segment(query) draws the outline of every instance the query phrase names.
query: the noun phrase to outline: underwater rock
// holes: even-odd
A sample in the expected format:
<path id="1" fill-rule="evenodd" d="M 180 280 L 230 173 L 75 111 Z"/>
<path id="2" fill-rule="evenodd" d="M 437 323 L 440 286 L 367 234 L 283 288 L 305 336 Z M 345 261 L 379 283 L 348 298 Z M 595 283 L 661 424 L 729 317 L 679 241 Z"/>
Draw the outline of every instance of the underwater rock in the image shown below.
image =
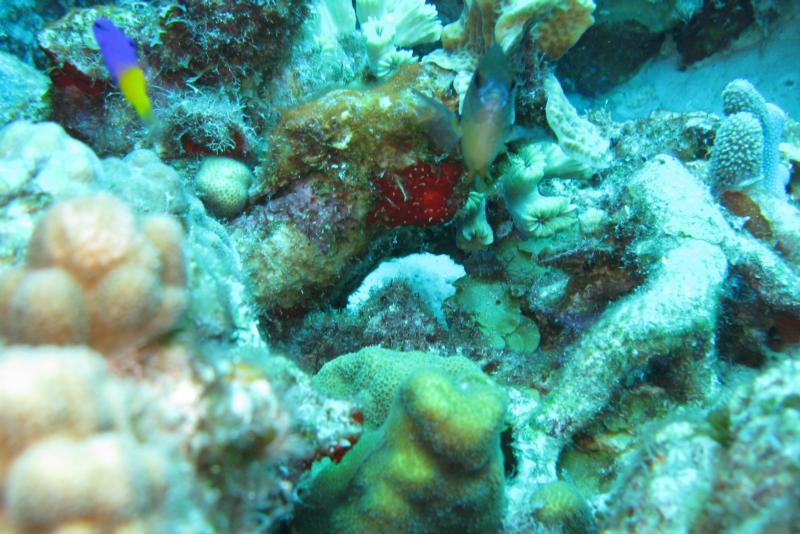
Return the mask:
<path id="1" fill-rule="evenodd" d="M 443 224 L 454 216 L 465 193 L 460 166 L 447 161 L 438 163 L 420 124 L 416 98 L 408 88 L 427 81 L 419 65 L 410 65 L 384 83 L 360 91 L 351 89 L 335 90 L 287 112 L 271 138 L 273 164 L 266 167 L 261 185 L 272 198 L 264 204 L 255 207 L 235 222 L 234 239 L 246 265 L 256 298 L 264 313 L 287 311 L 291 314 L 302 311 L 314 295 L 339 295 L 347 282 L 345 270 L 364 257 L 370 244 L 395 226 L 410 225 L 424 226 Z"/>
<path id="2" fill-rule="evenodd" d="M 47 118 L 51 111 L 49 97 L 50 83 L 45 75 L 11 55 L 0 51 L 0 77 L 3 81 L 4 89 L 0 98 L 0 127 L 17 120 L 41 121 Z"/>
<path id="3" fill-rule="evenodd" d="M 285 61 L 289 43 L 298 35 L 301 22 L 308 13 L 306 4 L 297 0 L 269 3 L 258 0 L 250 0 L 233 2 L 224 0 L 180 0 L 170 5 L 160 13 L 160 62 L 168 77 L 184 79 L 202 76 L 204 85 L 250 81 L 256 82 L 270 76 Z"/>
<path id="4" fill-rule="evenodd" d="M 649 427 L 640 451 L 625 460 L 629 467 L 620 470 L 622 480 L 616 482 L 619 486 L 619 493 L 613 493 L 611 511 L 605 519 L 607 525 L 603 532 L 620 533 L 635 531 L 664 532 L 695 531 L 695 524 L 713 493 L 713 480 L 722 467 L 723 447 L 710 436 L 710 430 L 692 421 L 658 421 Z"/>
<path id="5" fill-rule="evenodd" d="M 616 23 L 602 22 L 602 18 L 598 14 L 598 22 L 588 29 L 578 41 L 557 63 L 557 75 L 567 87 L 588 96 L 594 96 L 608 91 L 633 77 L 642 66 L 659 52 L 665 38 L 664 33 L 654 33 L 640 23 L 630 20 Z"/>
<path id="6" fill-rule="evenodd" d="M 800 420 L 800 413 L 798 409 L 800 366 L 796 360 L 790 359 L 777 364 L 760 375 L 752 383 L 738 388 L 725 410 L 729 436 L 726 459 L 720 467 L 704 515 L 695 527 L 698 532 L 712 532 L 740 527 L 757 531 L 792 532 L 800 523 L 797 505 L 800 498 L 797 491 L 798 474 L 793 465 L 798 452 Z"/>
<path id="7" fill-rule="evenodd" d="M 690 20 L 674 30 L 673 37 L 681 58 L 681 66 L 685 68 L 690 65 L 726 48 L 747 28 L 755 22 L 754 5 L 759 3 L 751 0 L 737 0 L 720 3 L 710 2 L 704 2 L 701 10 L 694 14 Z"/>

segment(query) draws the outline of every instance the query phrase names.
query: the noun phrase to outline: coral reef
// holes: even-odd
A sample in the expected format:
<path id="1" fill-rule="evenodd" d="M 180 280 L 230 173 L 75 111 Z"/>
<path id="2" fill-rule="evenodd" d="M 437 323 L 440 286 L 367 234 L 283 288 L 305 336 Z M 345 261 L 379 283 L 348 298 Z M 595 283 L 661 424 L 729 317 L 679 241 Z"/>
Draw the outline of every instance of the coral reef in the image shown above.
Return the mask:
<path id="1" fill-rule="evenodd" d="M 800 333 L 800 125 L 792 119 L 797 73 L 791 69 L 797 6 L 788 0 L 715 2 L 600 0 L 423 0 L 133 1 L 12 0 L 0 7 L 0 71 L 6 82 L 0 104 L 0 532 L 84 532 L 794 532 L 800 530 L 797 466 Z M 105 66 L 91 28 L 99 17 L 110 19 L 129 36 L 125 61 L 146 79 L 153 117 L 139 118 Z M 491 139 L 469 133 L 483 117 L 475 107 L 495 112 Z M 666 109 L 619 122 L 646 103 Z M 652 59 L 648 66 L 615 94 L 601 96 Z"/>

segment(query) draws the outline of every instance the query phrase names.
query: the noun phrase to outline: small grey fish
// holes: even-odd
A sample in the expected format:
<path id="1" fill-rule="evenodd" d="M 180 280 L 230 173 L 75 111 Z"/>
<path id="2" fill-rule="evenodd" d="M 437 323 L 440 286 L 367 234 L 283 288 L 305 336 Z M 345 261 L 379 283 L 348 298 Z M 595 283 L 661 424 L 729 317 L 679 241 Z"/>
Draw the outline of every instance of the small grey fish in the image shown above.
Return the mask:
<path id="1" fill-rule="evenodd" d="M 469 174 L 486 177 L 495 158 L 505 150 L 505 144 L 509 141 L 525 137 L 545 137 L 544 132 L 534 132 L 514 127 L 514 103 L 515 99 L 513 77 L 510 63 L 499 45 L 494 44 L 480 60 L 464 98 L 460 119 L 440 102 L 424 95 L 416 93 L 426 104 L 420 116 L 429 138 L 443 150 L 451 151 L 459 141 L 464 162 Z"/>

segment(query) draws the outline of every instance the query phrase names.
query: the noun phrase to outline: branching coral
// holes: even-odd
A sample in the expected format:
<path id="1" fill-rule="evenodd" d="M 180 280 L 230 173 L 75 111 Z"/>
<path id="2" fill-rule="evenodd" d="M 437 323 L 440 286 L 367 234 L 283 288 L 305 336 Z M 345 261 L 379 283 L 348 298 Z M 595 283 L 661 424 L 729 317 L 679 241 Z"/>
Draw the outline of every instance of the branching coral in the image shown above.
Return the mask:
<path id="1" fill-rule="evenodd" d="M 785 196 L 785 187 L 788 180 L 788 170 L 780 163 L 779 146 L 783 133 L 785 113 L 775 105 L 767 102 L 751 83 L 743 79 L 738 79 L 728 84 L 723 92 L 723 108 L 728 117 L 721 127 L 714 145 L 711 170 L 715 186 L 721 189 L 736 187 L 740 188 L 763 180 L 763 189 L 780 197 Z"/>
<path id="2" fill-rule="evenodd" d="M 787 199 L 786 188 L 789 178 L 789 171 L 780 160 L 779 146 L 783 132 L 785 114 L 776 106 L 767 102 L 748 81 L 740 79 L 728 84 L 723 92 L 723 104 L 727 117 L 719 129 L 713 147 L 708 178 L 717 193 L 722 194 L 722 203 L 736 215 L 750 218 L 745 227 L 752 233 L 769 242 L 773 240 L 793 264 L 800 265 L 800 210 Z M 755 230 L 754 225 L 758 220 L 764 228 L 760 231 Z M 725 192 L 734 189 L 735 194 Z"/>

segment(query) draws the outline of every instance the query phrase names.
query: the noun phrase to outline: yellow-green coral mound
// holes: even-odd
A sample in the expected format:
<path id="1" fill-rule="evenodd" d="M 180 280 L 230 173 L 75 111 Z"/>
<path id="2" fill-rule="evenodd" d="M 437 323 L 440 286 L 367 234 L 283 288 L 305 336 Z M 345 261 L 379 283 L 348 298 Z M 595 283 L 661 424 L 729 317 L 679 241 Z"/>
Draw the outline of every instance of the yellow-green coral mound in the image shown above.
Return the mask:
<path id="1" fill-rule="evenodd" d="M 472 363 L 460 357 L 443 358 L 423 353 L 405 353 L 369 348 L 336 360 L 321 371 L 320 376 L 328 375 L 328 387 L 343 389 L 346 382 L 356 391 L 360 382 L 380 383 L 372 394 L 373 403 L 380 404 L 395 390 L 388 415 L 380 427 L 366 432 L 339 465 L 323 464 L 302 492 L 302 504 L 297 511 L 295 525 L 299 532 L 405 532 L 495 532 L 500 530 L 504 484 L 500 432 L 506 405 L 505 393 Z M 400 376 L 407 376 L 396 386 L 391 386 Z M 335 378 L 331 368 L 342 374 Z"/>

